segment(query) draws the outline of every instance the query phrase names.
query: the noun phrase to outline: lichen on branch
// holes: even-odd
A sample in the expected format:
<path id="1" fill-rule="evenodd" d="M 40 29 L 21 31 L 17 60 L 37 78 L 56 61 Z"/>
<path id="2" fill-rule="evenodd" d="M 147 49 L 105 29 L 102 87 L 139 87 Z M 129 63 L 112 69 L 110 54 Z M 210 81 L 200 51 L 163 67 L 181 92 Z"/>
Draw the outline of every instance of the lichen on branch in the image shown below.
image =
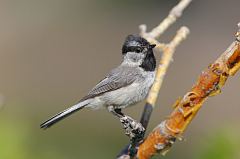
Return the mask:
<path id="1" fill-rule="evenodd" d="M 174 105 L 175 109 L 169 117 L 169 118 L 163 121 L 151 132 L 143 143 L 139 147 L 137 155 L 138 159 L 148 159 L 154 155 L 158 153 L 165 154 L 170 148 L 177 139 L 181 139 L 182 134 L 195 116 L 202 105 L 207 98 L 219 94 L 221 90 L 229 76 L 233 76 L 240 68 L 240 29 L 236 35 L 236 39 L 222 55 L 218 59 L 202 72 L 197 81 L 190 91 L 185 94 L 182 99 L 177 100 Z"/>

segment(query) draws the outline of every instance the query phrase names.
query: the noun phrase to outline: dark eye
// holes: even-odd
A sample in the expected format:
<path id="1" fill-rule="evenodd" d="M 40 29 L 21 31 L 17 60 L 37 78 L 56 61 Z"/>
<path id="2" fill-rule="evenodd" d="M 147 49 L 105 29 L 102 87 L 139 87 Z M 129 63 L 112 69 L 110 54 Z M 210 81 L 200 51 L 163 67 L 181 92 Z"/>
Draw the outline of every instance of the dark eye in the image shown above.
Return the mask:
<path id="1" fill-rule="evenodd" d="M 137 53 L 140 53 L 141 52 L 141 48 L 137 47 L 136 50 Z"/>

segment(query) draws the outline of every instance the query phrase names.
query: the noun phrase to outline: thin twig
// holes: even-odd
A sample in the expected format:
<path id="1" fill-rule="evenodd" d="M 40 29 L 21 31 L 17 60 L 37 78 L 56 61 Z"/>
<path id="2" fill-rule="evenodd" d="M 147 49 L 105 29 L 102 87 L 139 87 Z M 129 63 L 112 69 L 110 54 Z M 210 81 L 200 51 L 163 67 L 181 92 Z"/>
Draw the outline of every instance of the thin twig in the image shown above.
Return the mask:
<path id="1" fill-rule="evenodd" d="M 189 5 L 192 0 L 181 0 L 170 12 L 168 16 L 155 28 L 151 31 L 152 32 L 147 33 L 147 26 L 143 24 L 139 26 L 140 31 L 140 35 L 149 41 L 149 42 L 157 45 L 155 49 L 163 52 L 163 54 L 158 67 L 155 79 L 155 81 L 151 89 L 147 98 L 143 113 L 142 114 L 141 121 L 140 121 L 144 128 L 146 129 L 151 115 L 154 107 L 157 100 L 158 94 L 162 84 L 165 75 L 169 65 L 172 60 L 176 47 L 178 46 L 183 39 L 185 39 L 189 32 L 189 29 L 186 27 L 181 27 L 172 41 L 168 44 L 160 43 L 156 38 L 160 37 L 161 34 L 166 31 L 166 29 L 170 26 L 181 16 L 184 9 Z M 135 156 L 137 152 L 136 147 L 139 143 L 132 142 L 130 146 L 129 145 L 123 150 L 121 152 L 118 156 L 119 159 L 124 159 L 131 158 L 128 156 L 134 157 Z"/>
<path id="2" fill-rule="evenodd" d="M 151 39 L 156 39 L 158 38 L 181 16 L 184 10 L 192 1 L 193 0 L 181 0 L 169 13 L 169 14 L 158 26 L 153 29 L 152 30 L 151 32 L 147 33 L 146 31 L 147 27 L 144 24 L 140 26 L 140 34 L 144 37 L 151 42 L 152 42 Z"/>
<path id="3" fill-rule="evenodd" d="M 189 92 L 185 94 L 181 100 L 177 100 L 174 106 L 175 108 L 170 117 L 162 122 L 152 131 L 144 142 L 140 146 L 137 154 L 137 158 L 142 159 L 149 159 L 155 154 L 159 152 L 162 154 L 166 153 L 177 139 L 181 139 L 182 134 L 195 116 L 198 111 L 201 107 L 203 103 L 208 97 L 213 96 L 219 94 L 221 89 L 229 76 L 233 76 L 240 68 L 240 29 L 236 35 L 236 39 L 222 55 L 213 63 L 205 70 L 202 72 L 196 83 Z"/>
<path id="4" fill-rule="evenodd" d="M 158 94 L 161 87 L 167 70 L 171 61 L 172 61 L 173 55 L 177 46 L 181 43 L 180 42 L 186 38 L 189 32 L 189 29 L 186 27 L 181 27 L 174 38 L 173 39 L 170 43 L 164 46 L 163 50 L 163 54 L 158 67 L 155 79 L 155 81 L 150 91 L 146 101 L 145 111 L 143 113 L 141 120 L 141 122 L 145 128 L 147 127 L 149 120 L 149 114 L 147 117 L 145 112 L 146 112 L 147 107 L 151 106 L 152 108 L 154 107 L 157 100 Z"/>
<path id="5" fill-rule="evenodd" d="M 142 114 L 141 121 L 142 124 L 145 128 L 146 129 L 153 109 L 155 106 L 156 101 L 166 72 L 169 65 L 172 60 L 175 49 L 180 42 L 180 41 L 177 40 L 182 40 L 186 37 L 190 30 L 186 27 L 182 27 L 181 32 L 180 30 L 181 36 L 175 36 L 174 40 L 168 44 L 164 44 L 159 42 L 155 39 L 158 37 L 169 27 L 181 16 L 184 9 L 189 5 L 192 0 L 181 0 L 170 12 L 168 16 L 155 28 L 150 32 L 148 33 L 146 32 L 147 28 L 144 24 L 139 26 L 140 31 L 140 35 L 147 39 L 150 43 L 153 43 L 157 45 L 156 48 L 158 51 L 162 51 L 163 53 L 160 63 L 158 67 L 157 73 L 153 87 L 150 91 L 146 101 L 147 101 L 145 105 L 144 110 Z M 175 17 L 174 20 L 170 17 Z M 169 50 L 171 50 L 172 53 L 169 53 Z"/>

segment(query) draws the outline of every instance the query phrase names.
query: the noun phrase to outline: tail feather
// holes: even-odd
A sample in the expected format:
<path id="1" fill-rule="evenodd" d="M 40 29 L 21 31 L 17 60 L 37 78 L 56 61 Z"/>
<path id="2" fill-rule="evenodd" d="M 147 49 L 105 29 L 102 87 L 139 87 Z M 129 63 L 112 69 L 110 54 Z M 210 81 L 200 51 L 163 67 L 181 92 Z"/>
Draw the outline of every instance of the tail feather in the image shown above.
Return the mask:
<path id="1" fill-rule="evenodd" d="M 79 103 L 59 113 L 49 119 L 41 124 L 40 127 L 41 128 L 46 129 L 50 127 L 56 123 L 67 117 L 73 113 L 77 111 L 82 109 L 83 108 L 88 104 L 84 102 L 80 102 L 82 103 Z"/>

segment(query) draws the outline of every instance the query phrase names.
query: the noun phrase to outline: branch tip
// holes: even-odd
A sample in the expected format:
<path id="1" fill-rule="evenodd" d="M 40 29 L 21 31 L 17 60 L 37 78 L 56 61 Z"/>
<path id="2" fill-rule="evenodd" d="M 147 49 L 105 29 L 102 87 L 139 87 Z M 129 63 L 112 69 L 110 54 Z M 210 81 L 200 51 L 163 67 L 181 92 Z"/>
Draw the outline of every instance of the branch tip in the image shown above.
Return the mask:
<path id="1" fill-rule="evenodd" d="M 190 32 L 189 28 L 185 26 L 182 26 L 179 31 L 179 33 L 180 31 L 182 35 L 183 34 L 185 38 L 186 38 L 186 37 Z"/>
<path id="2" fill-rule="evenodd" d="M 140 35 L 146 34 L 147 27 L 146 24 L 141 24 L 140 26 L 139 24 Z"/>
<path id="3" fill-rule="evenodd" d="M 152 31 L 148 33 L 151 37 L 155 38 L 159 38 L 174 22 L 176 22 L 177 19 L 180 18 L 185 8 L 190 4 L 192 0 L 180 0 L 180 2 L 170 11 L 168 16 L 156 27 L 153 29 L 152 30 Z"/>
<path id="4" fill-rule="evenodd" d="M 173 39 L 169 44 L 168 47 L 172 49 L 175 49 L 182 41 L 182 40 L 186 39 L 187 35 L 190 33 L 189 29 L 185 26 L 181 27 L 177 32 L 177 33 Z"/>
<path id="5" fill-rule="evenodd" d="M 170 15 L 175 16 L 177 18 L 179 18 L 182 14 L 183 10 L 187 7 L 192 0 L 183 0 L 179 3 L 180 4 L 176 6 L 170 11 Z"/>
<path id="6" fill-rule="evenodd" d="M 235 36 L 237 41 L 240 42 L 240 21 L 238 24 L 238 30 Z"/>

